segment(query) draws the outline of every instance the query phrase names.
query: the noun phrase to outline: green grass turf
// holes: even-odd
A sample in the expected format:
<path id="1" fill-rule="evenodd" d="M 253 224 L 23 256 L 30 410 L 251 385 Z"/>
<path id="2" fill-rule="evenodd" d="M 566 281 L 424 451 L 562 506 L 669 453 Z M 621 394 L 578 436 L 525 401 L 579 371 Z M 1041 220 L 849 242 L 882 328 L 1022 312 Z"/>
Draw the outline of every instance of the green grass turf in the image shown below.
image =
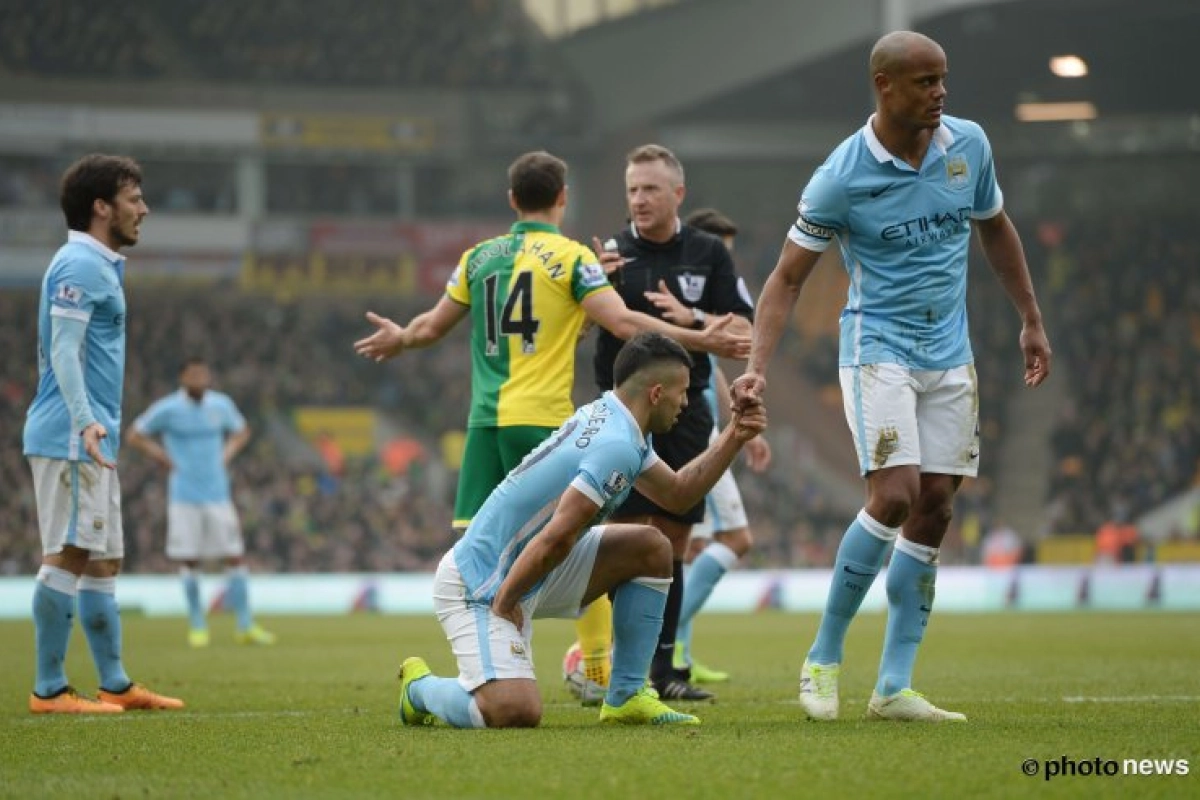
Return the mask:
<path id="1" fill-rule="evenodd" d="M 134 678 L 188 701 L 188 710 L 103 718 L 33 717 L 25 707 L 34 669 L 30 623 L 0 622 L 0 796 L 18 798 L 271 797 L 570 797 L 574 798 L 913 797 L 1200 797 L 1200 625 L 1188 614 L 946 615 L 935 617 L 918 663 L 917 685 L 938 704 L 967 713 L 968 725 L 905 725 L 862 721 L 880 651 L 883 616 L 864 615 L 851 631 L 842 683 L 842 721 L 820 724 L 805 721 L 795 700 L 798 668 L 815 629 L 816 616 L 769 613 L 750 616 L 711 615 L 698 622 L 696 649 L 703 659 L 734 674 L 715 705 L 697 707 L 704 723 L 698 730 L 601 728 L 594 712 L 571 704 L 559 678 L 559 661 L 574 632 L 566 621 L 538 621 L 534 647 L 546 705 L 542 729 L 531 731 L 458 731 L 444 727 L 405 730 L 395 721 L 396 668 L 401 655 L 423 654 L 437 673 L 449 674 L 454 663 L 434 619 L 422 617 L 277 618 L 263 621 L 282 639 L 274 648 L 235 647 L 228 618 L 215 619 L 213 646 L 198 652 L 186 648 L 183 620 L 126 618 L 126 660 Z M 1063 756 L 1075 759 L 1186 758 L 1191 774 L 1167 777 L 1024 777 L 1023 759 L 1056 760 Z M 94 692 L 95 679 L 81 630 L 74 631 L 68 672 L 81 691 Z"/>

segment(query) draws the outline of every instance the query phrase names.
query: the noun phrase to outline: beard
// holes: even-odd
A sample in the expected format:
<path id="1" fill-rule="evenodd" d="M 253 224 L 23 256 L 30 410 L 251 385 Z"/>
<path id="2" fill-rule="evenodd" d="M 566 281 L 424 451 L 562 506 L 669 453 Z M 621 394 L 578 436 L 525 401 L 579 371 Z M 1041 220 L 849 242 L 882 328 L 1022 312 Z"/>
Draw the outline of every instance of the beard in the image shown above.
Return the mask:
<path id="1" fill-rule="evenodd" d="M 122 247 L 127 247 L 135 245 L 138 241 L 136 233 L 132 234 L 126 233 L 122 226 L 115 222 L 110 225 L 109 233 L 111 241 L 116 244 L 118 249 Z"/>

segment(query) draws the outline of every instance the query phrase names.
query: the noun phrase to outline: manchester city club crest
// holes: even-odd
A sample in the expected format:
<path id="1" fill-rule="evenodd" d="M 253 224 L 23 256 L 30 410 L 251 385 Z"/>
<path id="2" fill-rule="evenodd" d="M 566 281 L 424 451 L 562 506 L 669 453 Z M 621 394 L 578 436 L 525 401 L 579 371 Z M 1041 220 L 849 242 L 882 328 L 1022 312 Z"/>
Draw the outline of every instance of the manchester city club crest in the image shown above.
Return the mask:
<path id="1" fill-rule="evenodd" d="M 947 159 L 946 165 L 948 186 L 963 186 L 967 184 L 969 180 L 969 166 L 964 156 L 960 155 L 956 155 Z"/>

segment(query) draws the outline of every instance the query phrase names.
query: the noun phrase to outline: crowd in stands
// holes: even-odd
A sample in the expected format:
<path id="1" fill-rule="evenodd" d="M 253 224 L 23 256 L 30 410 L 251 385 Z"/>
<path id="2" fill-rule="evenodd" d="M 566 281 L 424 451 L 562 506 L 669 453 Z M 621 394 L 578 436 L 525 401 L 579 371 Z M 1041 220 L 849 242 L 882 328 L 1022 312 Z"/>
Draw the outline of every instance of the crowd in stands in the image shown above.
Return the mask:
<path id="1" fill-rule="evenodd" d="M 1196 278 L 1200 260 L 1200 238 L 1191 217 L 1116 214 L 1067 225 L 1055 231 L 1055 244 L 1049 255 L 1048 285 L 1060 379 L 1068 382 L 1072 401 L 1061 409 L 1053 437 L 1055 464 L 1051 475 L 1047 526 L 1051 532 L 1092 534 L 1106 522 L 1127 523 L 1200 480 L 1200 282 Z"/>
<path id="2" fill-rule="evenodd" d="M 206 0 L 145 0 L 108 6 L 100 10 L 88 0 L 6 0 L 0 35 L 0 66 L 11 75 L 86 79 L 232 81 L 238 84 L 379 87 L 438 87 L 456 89 L 499 87 L 539 88 L 558 84 L 559 78 L 536 31 L 517 0 L 471 0 L 449 4 L 434 0 L 358 0 L 351 9 L 321 0 L 261 0 L 251 3 L 210 2 Z"/>
<path id="3" fill-rule="evenodd" d="M 352 356 L 351 343 L 369 330 L 361 315 L 367 307 L 404 320 L 428 304 L 428 298 L 297 297 L 284 301 L 226 288 L 130 286 L 129 341 L 125 407 L 126 425 L 155 398 L 174 390 L 180 361 L 193 353 L 210 359 L 221 389 L 232 395 L 257 431 L 252 445 L 235 464 L 235 495 L 255 564 L 273 571 L 430 569 L 451 540 L 449 525 L 454 476 L 443 455 L 446 437 L 460 430 L 468 403 L 469 373 L 465 331 L 457 331 L 445 342 L 380 366 Z M 1125 523 L 1196 481 L 1200 458 L 1200 423 L 1195 412 L 1200 384 L 1200 284 L 1191 278 L 1200 259 L 1200 239 L 1182 220 L 1106 220 L 1062 226 L 1059 236 L 1030 235 L 1031 259 L 1056 350 L 1056 374 L 1067 390 L 1052 440 L 1054 468 L 1048 482 L 1047 533 L 1093 533 L 1106 522 Z M 812 477 L 812 443 L 781 414 L 773 415 L 774 468 L 761 477 L 742 471 L 741 486 L 759 546 L 749 560 L 756 566 L 827 566 L 847 520 L 846 509 L 834 508 Z M 980 262 L 971 269 L 970 311 L 983 408 L 983 472 L 961 492 L 946 562 L 974 562 L 987 550 L 987 532 L 1005 527 L 990 503 L 1003 430 L 1007 397 L 1019 388 L 1021 372 L 1012 307 L 997 282 Z M 0 293 L 0 421 L 0 526 L 0 573 L 27 572 L 36 561 L 37 539 L 28 470 L 20 451 L 21 422 L 35 385 L 36 290 Z M 296 458 L 271 431 L 296 406 L 365 406 L 380 409 L 418 441 L 424 455 L 404 470 L 389 469 L 378 458 L 350 459 L 336 471 L 311 458 Z M 127 452 L 121 466 L 130 567 L 135 572 L 167 569 L 162 550 L 165 521 L 164 477 L 146 460 Z M 816 385 L 833 381 L 836 345 L 832 337 L 787 336 L 776 358 L 798 364 Z M 759 267 L 746 270 L 756 284 Z"/>
<path id="4" fill-rule="evenodd" d="M 100 9 L 84 0 L 8 0 L 4 5 L 3 23 L 0 27 L 0 64 L 9 74 L 94 80 L 113 79 L 147 79 L 169 75 L 174 70 L 170 46 L 159 37 L 149 4 L 143 3 L 120 3 Z"/>
<path id="5" fill-rule="evenodd" d="M 440 350 L 418 351 L 386 366 L 355 358 L 350 343 L 367 332 L 365 299 L 305 298 L 288 305 L 222 288 L 174 290 L 132 288 L 129 292 L 128 354 L 123 423 L 127 425 L 155 399 L 176 389 L 180 363 L 191 354 L 203 355 L 213 365 L 219 388 L 234 398 L 256 432 L 251 446 L 233 465 L 235 497 L 255 564 L 278 571 L 368 570 L 379 571 L 432 568 L 449 542 L 450 492 L 426 493 L 430 472 L 416 468 L 395 476 L 374 459 L 349 461 L 341 474 L 334 474 L 318 462 L 284 457 L 279 443 L 268 434 L 270 420 L 299 405 L 360 405 L 402 410 L 403 424 L 430 437 L 432 451 L 440 433 L 462 424 L 469 380 L 452 365 L 466 363 L 465 342 L 452 339 Z M 0 574 L 27 572 L 36 562 L 38 542 L 29 473 L 20 449 L 23 417 L 36 385 L 36 291 L 0 293 L 0 347 L 7 356 L 0 363 L 0 483 Z M 146 459 L 126 449 L 121 464 L 128 565 L 132 571 L 159 571 L 168 567 L 162 552 L 165 539 L 165 477 Z M 406 319 L 418 310 L 415 302 L 371 301 L 377 310 Z"/>
<path id="6" fill-rule="evenodd" d="M 449 526 L 455 477 L 441 461 L 442 437 L 462 428 L 468 403 L 469 375 L 466 331 L 457 331 L 434 349 L 415 351 L 382 365 L 355 358 L 350 344 L 369 330 L 361 314 L 369 306 L 402 320 L 413 316 L 428 300 L 366 300 L 362 298 L 301 297 L 287 303 L 227 289 L 140 287 L 129 286 L 129 338 L 124 413 L 126 426 L 153 400 L 176 389 L 179 365 L 189 354 L 203 355 L 213 366 L 218 388 L 233 396 L 256 433 L 250 446 L 233 465 L 233 486 L 251 557 L 257 568 L 277 572 L 430 570 L 453 540 Z M 9 355 L 0 366 L 0 480 L 6 488 L 0 499 L 0 575 L 31 571 L 37 559 L 36 523 L 28 468 L 21 454 L 21 428 L 36 382 L 36 292 L 31 289 L 0 294 L 0 346 Z M 752 562 L 758 565 L 821 565 L 830 563 L 846 514 L 822 511 L 824 499 L 799 466 L 811 460 L 802 437 L 782 430 L 774 432 L 779 469 L 742 481 L 761 545 Z M 347 459 L 335 469 L 316 458 L 292 458 L 283 442 L 271 434 L 273 420 L 286 419 L 288 410 L 301 405 L 353 405 L 380 408 L 422 444 L 426 457 L 397 474 L 376 458 Z M 147 459 L 127 449 L 120 460 L 129 571 L 158 572 L 172 569 L 163 552 L 166 508 L 165 475 Z M 583 393 L 592 393 L 590 381 L 580 386 Z"/>

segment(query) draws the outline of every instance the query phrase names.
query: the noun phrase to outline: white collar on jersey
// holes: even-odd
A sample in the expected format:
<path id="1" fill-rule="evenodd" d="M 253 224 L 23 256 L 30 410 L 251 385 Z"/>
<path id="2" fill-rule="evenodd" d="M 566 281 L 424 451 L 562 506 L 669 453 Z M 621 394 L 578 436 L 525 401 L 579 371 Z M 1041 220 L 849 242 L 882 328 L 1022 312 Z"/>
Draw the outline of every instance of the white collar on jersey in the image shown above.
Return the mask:
<path id="1" fill-rule="evenodd" d="M 640 434 L 639 445 L 643 447 L 646 446 L 646 441 L 645 434 L 641 429 L 637 421 L 630 410 L 620 399 L 613 390 L 609 390 L 604 393 L 605 399 L 610 399 L 616 407 L 628 421 L 631 427 Z"/>
<path id="2" fill-rule="evenodd" d="M 868 119 L 862 130 L 863 136 L 870 151 L 879 163 L 885 163 L 897 158 L 882 144 L 873 130 L 872 123 L 876 116 L 874 112 Z M 945 124 L 941 124 L 933 131 L 932 143 L 943 156 L 954 141 L 953 133 L 949 130 Z"/>
<path id="3" fill-rule="evenodd" d="M 115 264 L 124 260 L 124 256 L 112 250 L 95 238 L 86 232 L 74 230 L 69 230 L 67 240 L 70 243 L 80 243 L 88 246 L 96 250 L 109 261 Z"/>
<path id="4" fill-rule="evenodd" d="M 641 238 L 635 223 L 631 219 L 630 224 L 630 230 L 631 234 L 636 240 Z M 679 217 L 677 216 L 675 221 L 676 225 L 675 235 L 679 235 L 682 228 L 682 223 Z"/>

